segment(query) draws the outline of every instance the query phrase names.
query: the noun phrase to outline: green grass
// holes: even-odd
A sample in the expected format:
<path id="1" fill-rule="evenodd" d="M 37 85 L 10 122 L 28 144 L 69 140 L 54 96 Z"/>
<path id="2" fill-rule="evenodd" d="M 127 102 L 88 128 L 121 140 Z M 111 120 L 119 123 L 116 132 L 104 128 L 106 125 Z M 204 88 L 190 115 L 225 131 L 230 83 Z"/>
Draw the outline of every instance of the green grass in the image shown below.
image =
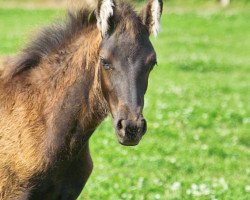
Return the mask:
<path id="1" fill-rule="evenodd" d="M 28 42 L 31 36 L 30 30 L 34 32 L 43 24 L 47 24 L 51 21 L 53 21 L 54 17 L 60 15 L 62 11 L 50 10 L 36 10 L 14 9 L 8 9 L 0 8 L 0 54 L 12 54 L 16 52 L 25 42 Z"/>
<path id="2" fill-rule="evenodd" d="M 162 31 L 157 40 L 151 38 L 158 54 L 158 65 L 152 73 L 150 79 L 149 88 L 146 96 L 145 115 L 148 121 L 148 131 L 138 147 L 125 147 L 118 144 L 109 118 L 100 126 L 91 139 L 91 149 L 95 167 L 93 173 L 86 186 L 79 200 L 95 200 L 102 199 L 106 200 L 129 199 L 137 200 L 172 199 L 210 199 L 243 200 L 250 199 L 250 57 L 250 28 L 249 24 L 250 14 L 249 9 L 231 9 L 212 12 L 205 11 L 173 12 L 163 15 L 162 25 Z M 0 55 L 13 54 L 30 38 L 25 35 L 39 25 L 46 23 L 62 11 L 45 10 L 0 9 Z"/>

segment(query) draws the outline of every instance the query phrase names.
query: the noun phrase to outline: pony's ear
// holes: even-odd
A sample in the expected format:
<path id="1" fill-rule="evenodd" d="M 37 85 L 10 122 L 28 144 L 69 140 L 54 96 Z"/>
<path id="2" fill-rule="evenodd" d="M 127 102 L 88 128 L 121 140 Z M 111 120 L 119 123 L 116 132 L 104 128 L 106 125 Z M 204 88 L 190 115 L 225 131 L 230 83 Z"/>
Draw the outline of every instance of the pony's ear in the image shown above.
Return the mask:
<path id="1" fill-rule="evenodd" d="M 148 30 L 149 34 L 153 34 L 156 37 L 160 29 L 160 20 L 163 8 L 163 1 L 161 0 L 148 0 L 148 2 L 142 11 L 141 10 L 140 16 L 142 21 L 146 26 Z"/>
<path id="2" fill-rule="evenodd" d="M 101 32 L 103 37 L 104 37 L 110 32 L 113 27 L 114 22 L 111 20 L 115 20 L 114 19 L 113 15 L 114 17 L 115 7 L 116 5 L 114 0 L 98 0 L 98 3 L 96 11 L 97 25 L 98 28 Z"/>

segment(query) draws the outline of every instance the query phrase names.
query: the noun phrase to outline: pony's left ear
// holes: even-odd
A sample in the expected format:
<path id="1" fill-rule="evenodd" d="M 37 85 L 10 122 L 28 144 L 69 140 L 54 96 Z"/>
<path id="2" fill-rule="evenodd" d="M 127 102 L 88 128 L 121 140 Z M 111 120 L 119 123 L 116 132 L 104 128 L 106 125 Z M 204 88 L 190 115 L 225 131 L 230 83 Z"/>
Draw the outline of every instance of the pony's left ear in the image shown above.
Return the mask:
<path id="1" fill-rule="evenodd" d="M 163 6 L 163 1 L 161 0 L 148 0 L 148 2 L 147 4 L 141 12 L 140 15 L 140 17 L 142 21 L 146 26 L 148 30 L 149 34 L 153 34 L 156 37 L 158 33 L 160 30 L 160 19 L 162 14 Z"/>
<path id="2" fill-rule="evenodd" d="M 97 25 L 98 28 L 101 32 L 103 37 L 104 37 L 110 32 L 113 27 L 114 22 L 114 15 L 115 9 L 116 3 L 115 5 L 115 0 L 98 0 L 98 3 L 96 11 Z"/>

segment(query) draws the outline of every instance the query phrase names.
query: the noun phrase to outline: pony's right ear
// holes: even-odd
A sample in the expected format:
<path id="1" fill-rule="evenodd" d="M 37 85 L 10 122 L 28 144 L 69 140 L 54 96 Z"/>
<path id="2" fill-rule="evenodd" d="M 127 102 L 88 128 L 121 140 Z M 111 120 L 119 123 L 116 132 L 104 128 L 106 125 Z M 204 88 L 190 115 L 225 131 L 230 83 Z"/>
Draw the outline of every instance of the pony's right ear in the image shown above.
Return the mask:
<path id="1" fill-rule="evenodd" d="M 144 25 L 147 27 L 149 34 L 153 34 L 156 37 L 160 29 L 160 19 L 162 14 L 163 6 L 163 1 L 161 0 L 148 0 L 148 2 L 147 4 L 141 12 L 140 15 L 140 17 Z"/>
<path id="2" fill-rule="evenodd" d="M 98 29 L 100 30 L 103 37 L 104 37 L 111 31 L 113 22 L 112 22 L 115 10 L 115 7 L 116 5 L 114 0 L 98 0 L 98 3 L 96 11 L 97 25 Z"/>

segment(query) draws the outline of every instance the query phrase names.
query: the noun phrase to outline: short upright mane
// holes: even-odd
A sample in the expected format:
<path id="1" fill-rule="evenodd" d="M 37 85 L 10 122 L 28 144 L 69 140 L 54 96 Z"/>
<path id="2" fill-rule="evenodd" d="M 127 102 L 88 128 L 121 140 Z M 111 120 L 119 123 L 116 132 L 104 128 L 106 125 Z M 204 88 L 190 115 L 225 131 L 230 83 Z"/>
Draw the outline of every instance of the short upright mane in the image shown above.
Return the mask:
<path id="1" fill-rule="evenodd" d="M 7 68 L 5 69 L 4 76 L 10 78 L 11 78 L 20 73 L 24 71 L 37 66 L 40 62 L 42 58 L 59 49 L 65 45 L 81 31 L 88 26 L 96 23 L 96 19 L 93 10 L 86 9 L 82 9 L 75 12 L 69 10 L 65 21 L 60 23 L 56 22 L 49 26 L 42 29 L 36 37 L 22 50 L 20 54 L 7 63 Z"/>

